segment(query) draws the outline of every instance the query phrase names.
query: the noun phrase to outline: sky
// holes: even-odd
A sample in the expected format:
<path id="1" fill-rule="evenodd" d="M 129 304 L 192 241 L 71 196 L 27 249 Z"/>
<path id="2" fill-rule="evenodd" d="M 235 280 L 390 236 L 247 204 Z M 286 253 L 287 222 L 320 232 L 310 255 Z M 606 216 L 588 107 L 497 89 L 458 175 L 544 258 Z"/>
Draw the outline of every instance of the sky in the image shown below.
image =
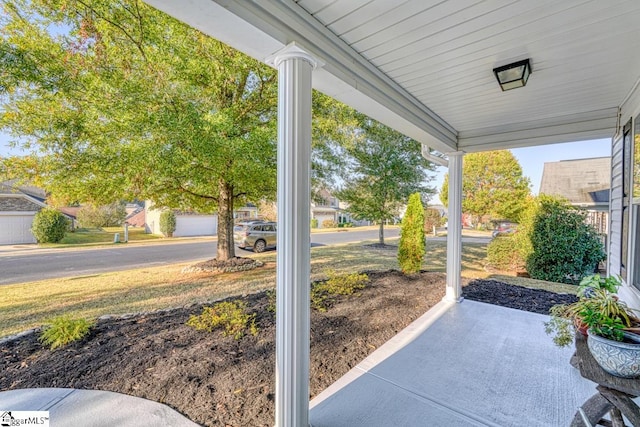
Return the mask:
<path id="1" fill-rule="evenodd" d="M 539 190 L 544 163 L 565 160 L 610 156 L 611 144 L 609 139 L 596 140 L 521 148 L 511 150 L 519 162 L 523 170 L 523 175 L 530 178 L 532 193 L 537 195 Z M 9 147 L 9 139 L 7 135 L 0 133 L 0 156 L 20 154 L 20 152 Z M 434 179 L 431 183 L 439 192 L 448 168 L 442 167 L 438 167 L 436 171 Z M 438 198 L 431 201 L 432 205 L 441 203 Z"/>
<path id="2" fill-rule="evenodd" d="M 532 147 L 513 149 L 511 151 L 520 164 L 523 170 L 523 175 L 530 178 L 532 194 L 537 195 L 540 187 L 544 163 L 564 160 L 594 158 L 595 157 L 605 157 L 611 155 L 611 139 L 595 140 L 567 143 L 547 145 Z M 442 186 L 447 169 L 444 167 L 437 167 L 435 178 L 431 184 L 439 191 Z M 432 205 L 441 203 L 438 198 L 431 201 Z"/>

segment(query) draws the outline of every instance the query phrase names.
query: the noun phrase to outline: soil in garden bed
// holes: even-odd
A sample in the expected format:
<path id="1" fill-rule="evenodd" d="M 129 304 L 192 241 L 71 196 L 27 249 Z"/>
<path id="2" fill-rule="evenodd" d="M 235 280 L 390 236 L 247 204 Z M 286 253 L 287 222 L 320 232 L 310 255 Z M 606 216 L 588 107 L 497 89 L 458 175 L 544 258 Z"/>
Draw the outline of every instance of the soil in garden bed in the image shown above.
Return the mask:
<path id="1" fill-rule="evenodd" d="M 210 426 L 272 426 L 274 417 L 274 357 L 275 315 L 266 309 L 271 302 L 265 292 L 244 297 L 251 312 L 257 314 L 258 336 L 246 336 L 239 340 L 221 336 L 218 331 L 211 333 L 197 331 L 184 325 L 191 314 L 201 314 L 202 305 L 122 318 L 100 320 L 88 337 L 67 347 L 53 351 L 41 348 L 34 333 L 0 345 L 0 390 L 36 387 L 64 387 L 107 390 L 138 396 L 167 404 L 199 424 Z M 377 348 L 442 299 L 445 288 L 444 274 L 423 272 L 412 276 L 406 276 L 396 271 L 369 273 L 370 282 L 358 295 L 339 298 L 327 312 L 312 311 L 311 326 L 311 398 L 335 381 Z M 566 296 L 488 281 L 475 281 L 465 287 L 465 297 L 538 312 L 548 310 L 548 306 L 561 302 Z"/>

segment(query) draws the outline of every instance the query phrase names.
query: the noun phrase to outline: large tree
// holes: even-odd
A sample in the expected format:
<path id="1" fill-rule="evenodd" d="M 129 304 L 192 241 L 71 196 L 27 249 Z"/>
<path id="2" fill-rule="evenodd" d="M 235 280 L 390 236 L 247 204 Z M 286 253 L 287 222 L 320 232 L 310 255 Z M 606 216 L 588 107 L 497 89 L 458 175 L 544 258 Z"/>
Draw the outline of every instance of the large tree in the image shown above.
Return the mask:
<path id="1" fill-rule="evenodd" d="M 433 165 L 422 157 L 420 143 L 378 122 L 360 114 L 356 114 L 358 126 L 355 128 L 351 142 L 344 145 L 344 160 L 345 164 L 342 189 L 336 193 L 338 198 L 349 204 L 348 210 L 354 217 L 379 222 L 379 243 L 384 245 L 384 223 L 399 216 L 401 208 L 412 193 L 418 192 L 425 196 L 431 194 L 434 190 L 428 186 L 429 172 L 433 170 Z"/>
<path id="2" fill-rule="evenodd" d="M 466 213 L 480 217 L 489 216 L 495 219 L 504 219 L 518 221 L 521 214 L 526 207 L 527 201 L 530 194 L 530 180 L 524 176 L 520 164 L 509 150 L 466 154 L 464 158 L 463 167 L 462 211 Z M 448 174 L 446 174 L 439 198 L 446 206 L 448 203 Z"/>
<path id="3" fill-rule="evenodd" d="M 219 213 L 218 260 L 234 257 L 233 232 L 233 209 L 235 204 L 275 197 L 276 177 L 275 119 L 276 105 L 275 71 L 137 0 L 4 0 L 0 20 L 0 99 L 3 111 L 0 116 L 0 128 L 18 137 L 23 148 L 32 149 L 34 155 L 12 162 L 9 167 L 20 167 L 61 200 L 79 200 L 102 204 L 125 198 L 150 198 L 156 206 Z"/>

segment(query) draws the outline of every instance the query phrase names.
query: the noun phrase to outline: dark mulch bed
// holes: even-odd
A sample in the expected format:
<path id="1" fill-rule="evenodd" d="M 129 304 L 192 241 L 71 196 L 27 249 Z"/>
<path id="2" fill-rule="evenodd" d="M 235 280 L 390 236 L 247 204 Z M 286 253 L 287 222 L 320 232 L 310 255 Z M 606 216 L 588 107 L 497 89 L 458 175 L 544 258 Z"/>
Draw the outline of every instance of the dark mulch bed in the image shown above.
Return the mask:
<path id="1" fill-rule="evenodd" d="M 203 272 L 218 273 L 234 272 L 243 271 L 247 271 L 264 265 L 264 263 L 258 260 L 252 258 L 240 257 L 235 257 L 228 260 L 221 261 L 214 258 L 206 261 L 201 262 L 185 268 L 182 272 L 189 273 Z"/>
<path id="2" fill-rule="evenodd" d="M 557 304 L 567 304 L 579 300 L 575 295 L 554 293 L 549 291 L 532 289 L 507 284 L 493 280 L 484 280 L 476 279 L 463 288 L 463 297 L 468 299 L 502 306 L 542 314 L 548 314 L 551 307 Z"/>
<path id="3" fill-rule="evenodd" d="M 65 348 L 53 351 L 41 348 L 34 333 L 0 345 L 0 390 L 36 387 L 65 387 L 108 390 L 138 396 L 167 404 L 199 424 L 210 426 L 272 426 L 274 417 L 274 314 L 268 311 L 269 299 L 264 292 L 243 298 L 254 313 L 260 330 L 258 336 L 247 336 L 239 340 L 223 337 L 218 333 L 198 332 L 184 324 L 190 315 L 201 313 L 201 305 L 128 317 L 100 320 L 88 337 Z M 311 396 L 317 394 L 335 381 L 369 354 L 442 299 L 445 288 L 444 274 L 423 272 L 410 277 L 395 271 L 369 273 L 370 282 L 358 296 L 340 297 L 327 313 L 312 311 L 311 326 Z M 566 301 L 566 296 L 507 285 L 492 281 L 473 281 L 464 288 L 465 298 L 543 313 L 553 304 Z"/>

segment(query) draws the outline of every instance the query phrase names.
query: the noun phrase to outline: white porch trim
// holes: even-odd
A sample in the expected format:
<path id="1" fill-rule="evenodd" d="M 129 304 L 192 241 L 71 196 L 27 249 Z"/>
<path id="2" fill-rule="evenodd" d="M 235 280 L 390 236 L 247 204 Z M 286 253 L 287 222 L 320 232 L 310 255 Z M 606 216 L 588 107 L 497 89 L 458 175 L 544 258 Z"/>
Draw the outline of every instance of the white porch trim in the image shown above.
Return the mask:
<path id="1" fill-rule="evenodd" d="M 447 153 L 449 170 L 448 205 L 447 247 L 446 288 L 445 301 L 458 302 L 462 301 L 461 280 L 461 267 L 462 233 L 462 210 L 461 206 L 462 200 L 462 169 L 464 152 L 458 151 L 459 152 Z"/>
<path id="2" fill-rule="evenodd" d="M 309 426 L 309 412 L 310 292 L 310 179 L 312 71 L 318 62 L 308 53 L 293 42 L 267 60 L 278 69 L 279 76 L 278 117 L 278 149 L 277 198 L 278 220 L 276 342 L 276 427 Z"/>

